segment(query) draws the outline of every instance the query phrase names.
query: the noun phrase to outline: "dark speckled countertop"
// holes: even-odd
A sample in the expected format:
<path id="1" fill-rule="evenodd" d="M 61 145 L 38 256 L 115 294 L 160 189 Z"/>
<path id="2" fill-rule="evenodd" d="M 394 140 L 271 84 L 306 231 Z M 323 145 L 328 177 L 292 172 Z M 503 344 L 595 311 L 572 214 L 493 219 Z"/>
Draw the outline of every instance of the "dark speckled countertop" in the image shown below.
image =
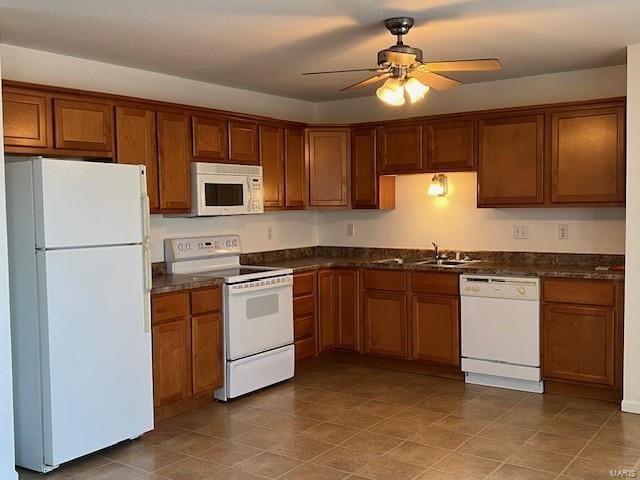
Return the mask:
<path id="1" fill-rule="evenodd" d="M 430 258 L 434 253 L 429 250 L 393 249 L 344 247 L 309 247 L 304 248 L 245 254 L 241 256 L 241 263 L 246 264 L 292 268 L 296 273 L 324 268 L 340 267 L 373 268 L 412 271 L 427 271 L 506 276 L 527 276 L 603 280 L 624 281 L 624 271 L 616 270 L 595 270 L 596 265 L 624 265 L 624 255 L 561 254 L 551 253 L 505 252 L 470 252 L 469 257 L 483 259 L 478 263 L 473 263 L 462 266 L 448 267 L 433 265 L 414 265 L 415 260 Z M 152 294 L 157 294 L 223 284 L 223 279 L 217 278 L 166 274 L 162 264 L 155 264 Z M 377 263 L 377 259 L 400 258 L 404 260 L 402 264 L 384 263 Z M 452 252 L 444 252 L 452 256 Z"/>

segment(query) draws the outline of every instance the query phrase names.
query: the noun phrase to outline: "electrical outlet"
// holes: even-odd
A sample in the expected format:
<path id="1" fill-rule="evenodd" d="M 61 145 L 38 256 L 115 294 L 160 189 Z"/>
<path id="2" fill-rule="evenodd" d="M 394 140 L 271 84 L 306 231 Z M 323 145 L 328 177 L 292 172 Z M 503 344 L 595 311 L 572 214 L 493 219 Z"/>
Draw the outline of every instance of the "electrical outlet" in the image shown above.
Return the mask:
<path id="1" fill-rule="evenodd" d="M 266 239 L 268 240 L 272 240 L 273 238 L 273 230 L 271 225 L 267 225 L 266 230 Z"/>
<path id="2" fill-rule="evenodd" d="M 346 235 L 349 237 L 355 237 L 355 227 L 353 223 L 348 223 L 346 227 Z"/>
<path id="3" fill-rule="evenodd" d="M 569 238 L 569 226 L 566 224 L 559 224 L 558 227 L 558 238 L 562 240 L 565 240 Z"/>
<path id="4" fill-rule="evenodd" d="M 529 226 L 527 225 L 514 225 L 513 228 L 513 238 L 516 239 L 528 239 L 529 237 Z"/>

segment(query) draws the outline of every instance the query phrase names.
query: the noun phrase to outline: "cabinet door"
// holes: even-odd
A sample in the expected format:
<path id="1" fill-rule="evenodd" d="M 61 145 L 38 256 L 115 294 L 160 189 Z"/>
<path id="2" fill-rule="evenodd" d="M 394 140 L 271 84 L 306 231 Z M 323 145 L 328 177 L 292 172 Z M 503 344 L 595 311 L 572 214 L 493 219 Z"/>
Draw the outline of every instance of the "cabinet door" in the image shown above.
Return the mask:
<path id="1" fill-rule="evenodd" d="M 265 207 L 281 208 L 285 206 L 284 155 L 284 132 L 282 128 L 262 125 L 260 128 L 260 157 L 263 170 L 264 204 Z"/>
<path id="2" fill-rule="evenodd" d="M 352 130 L 351 145 L 351 155 L 352 205 L 355 208 L 377 208 L 378 202 L 378 189 L 376 157 L 376 127 L 357 129 Z"/>
<path id="3" fill-rule="evenodd" d="M 113 106 L 109 104 L 97 102 L 61 99 L 54 99 L 54 117 L 55 147 L 61 149 L 89 150 L 102 151 L 112 151 L 113 146 L 112 142 Z"/>
<path id="4" fill-rule="evenodd" d="M 192 116 L 192 131 L 193 159 L 196 161 L 206 161 L 211 160 L 220 161 L 224 161 L 228 160 L 228 144 L 227 123 L 225 119 L 199 116 Z"/>
<path id="5" fill-rule="evenodd" d="M 498 206 L 502 205 L 519 206 L 542 204 L 544 200 L 543 191 L 544 125 L 544 115 L 533 115 L 531 116 L 511 117 L 484 119 L 480 120 L 478 131 L 479 141 L 478 206 Z"/>
<path id="6" fill-rule="evenodd" d="M 228 125 L 229 147 L 229 157 L 230 161 L 239 163 L 259 165 L 260 163 L 258 155 L 258 129 L 257 124 L 250 122 L 230 121 Z"/>
<path id="7" fill-rule="evenodd" d="M 318 327 L 319 331 L 318 348 L 319 352 L 332 349 L 335 345 L 336 304 L 334 271 L 330 270 L 318 271 Z"/>
<path id="8" fill-rule="evenodd" d="M 460 362 L 459 345 L 459 297 L 430 295 L 414 295 L 411 300 L 412 312 L 413 358 L 457 366 Z"/>
<path id="9" fill-rule="evenodd" d="M 163 112 L 158 112 L 157 117 L 159 174 L 160 186 L 160 209 L 170 211 L 189 211 L 191 202 L 190 193 L 190 132 L 189 117 L 185 115 Z"/>
<path id="10" fill-rule="evenodd" d="M 577 203 L 623 203 L 625 198 L 625 146 L 624 137 L 625 123 L 624 116 L 626 110 L 622 107 L 560 112 L 552 114 L 551 125 L 551 202 L 556 204 Z"/>
<path id="11" fill-rule="evenodd" d="M 344 129 L 336 130 L 337 129 L 327 130 L 307 130 L 309 175 L 309 206 L 348 206 L 349 158 L 349 131 Z"/>
<path id="12" fill-rule="evenodd" d="M 116 111 L 116 159 L 118 163 L 131 164 L 140 164 L 146 166 L 147 188 L 151 210 L 156 212 L 159 208 L 158 167 L 156 127 L 156 121 L 155 112 L 149 110 L 117 106 Z"/>
<path id="13" fill-rule="evenodd" d="M 304 208 L 307 204 L 307 189 L 306 191 L 307 180 L 304 156 L 304 134 L 303 130 L 285 129 L 285 203 L 286 207 L 299 208 Z"/>
<path id="14" fill-rule="evenodd" d="M 2 93 L 4 146 L 15 146 L 45 148 L 49 145 L 50 119 L 50 98 L 44 95 L 20 93 L 5 89 Z"/>
<path id="15" fill-rule="evenodd" d="M 579 306 L 559 304 L 545 304 L 543 308 L 543 375 L 545 379 L 559 379 L 612 386 L 615 384 L 615 316 L 612 308 Z"/>
<path id="16" fill-rule="evenodd" d="M 421 125 L 404 125 L 400 126 L 389 126 L 380 128 L 380 173 L 392 173 L 413 172 L 420 171 L 422 167 L 422 129 Z"/>
<path id="17" fill-rule="evenodd" d="M 223 385 L 223 350 L 222 317 L 220 313 L 211 313 L 213 314 L 201 315 L 192 317 L 192 370 L 193 394 L 214 390 Z"/>
<path id="18" fill-rule="evenodd" d="M 473 120 L 456 121 L 450 120 L 438 122 L 429 123 L 424 130 L 424 151 L 426 168 L 431 171 L 458 171 L 471 170 L 475 169 L 474 142 L 474 125 Z"/>
<path id="19" fill-rule="evenodd" d="M 363 311 L 365 338 L 365 352 L 397 357 L 406 357 L 408 353 L 406 303 L 406 296 L 402 293 L 391 293 L 365 290 L 363 294 Z"/>
<path id="20" fill-rule="evenodd" d="M 191 360 L 191 330 L 189 317 L 183 317 L 152 326 L 153 361 L 154 397 L 154 406 L 163 406 L 190 397 L 192 389 Z"/>
<path id="21" fill-rule="evenodd" d="M 354 269 L 338 269 L 335 273 L 335 281 L 336 319 L 337 317 L 336 326 L 337 332 L 336 345 L 338 348 L 358 351 L 360 347 L 360 335 L 358 310 L 358 272 Z"/>

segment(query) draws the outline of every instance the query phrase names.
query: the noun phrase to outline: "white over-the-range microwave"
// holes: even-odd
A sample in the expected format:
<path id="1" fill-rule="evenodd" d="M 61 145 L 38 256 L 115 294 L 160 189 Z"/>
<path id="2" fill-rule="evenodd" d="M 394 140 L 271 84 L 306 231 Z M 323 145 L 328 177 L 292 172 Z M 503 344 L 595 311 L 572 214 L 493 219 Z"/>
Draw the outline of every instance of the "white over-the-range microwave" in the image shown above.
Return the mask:
<path id="1" fill-rule="evenodd" d="M 191 164 L 192 216 L 208 216 L 250 214 L 264 213 L 262 167 L 258 166 L 195 162 Z"/>

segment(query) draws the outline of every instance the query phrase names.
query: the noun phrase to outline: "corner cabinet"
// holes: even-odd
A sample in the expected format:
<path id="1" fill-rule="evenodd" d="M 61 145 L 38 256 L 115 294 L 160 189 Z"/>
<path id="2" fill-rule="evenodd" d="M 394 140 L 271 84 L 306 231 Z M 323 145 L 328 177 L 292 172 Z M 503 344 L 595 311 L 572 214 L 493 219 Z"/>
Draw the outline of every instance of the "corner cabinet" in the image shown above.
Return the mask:
<path id="1" fill-rule="evenodd" d="M 306 135 L 309 181 L 309 207 L 348 207 L 349 201 L 350 130 L 348 129 L 326 128 L 328 129 L 307 129 Z"/>
<path id="2" fill-rule="evenodd" d="M 212 400 L 212 392 L 223 385 L 223 350 L 221 292 L 219 287 L 157 295 L 152 296 L 152 333 L 154 402 L 156 421 L 187 411 L 203 402 Z"/>
<path id="3" fill-rule="evenodd" d="M 625 196 L 625 107 L 608 107 L 574 111 L 573 110 L 554 112 L 551 117 L 551 203 L 559 205 L 574 204 L 587 204 L 591 203 L 624 205 Z"/>
<path id="4" fill-rule="evenodd" d="M 478 152 L 479 156 L 478 175 L 478 206 L 542 205 L 544 201 L 543 169 L 544 165 L 544 114 L 500 117 L 481 119 L 478 125 Z"/>

